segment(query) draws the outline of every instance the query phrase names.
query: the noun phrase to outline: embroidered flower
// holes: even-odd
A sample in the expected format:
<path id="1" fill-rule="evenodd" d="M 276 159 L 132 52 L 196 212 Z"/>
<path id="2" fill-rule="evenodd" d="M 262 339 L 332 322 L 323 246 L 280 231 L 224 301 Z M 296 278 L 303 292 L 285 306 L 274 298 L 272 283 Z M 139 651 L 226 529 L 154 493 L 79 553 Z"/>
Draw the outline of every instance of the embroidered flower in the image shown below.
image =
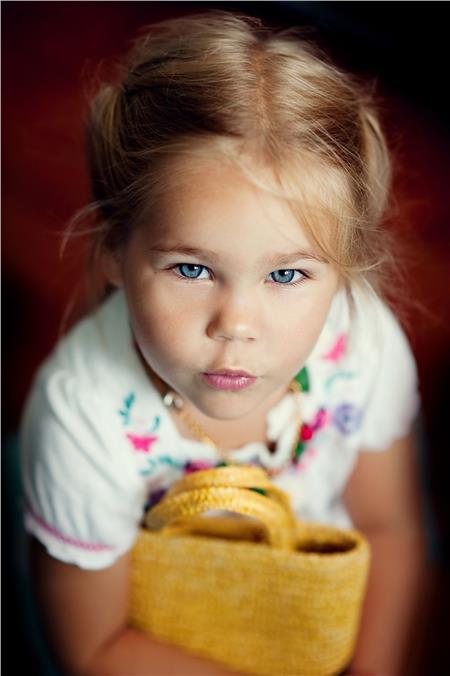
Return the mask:
<path id="1" fill-rule="evenodd" d="M 188 460 L 184 468 L 185 473 L 191 473 L 197 471 L 209 469 L 213 468 L 215 466 L 213 463 L 206 461 L 197 461 L 193 462 Z"/>
<path id="2" fill-rule="evenodd" d="M 314 437 L 315 433 L 324 427 L 328 424 L 331 418 L 329 412 L 324 409 L 319 409 L 310 423 L 303 423 L 300 430 L 299 439 L 299 445 L 303 446 L 304 442 L 310 441 Z"/>
<path id="3" fill-rule="evenodd" d="M 326 409 L 320 408 L 317 412 L 311 424 L 313 431 L 315 432 L 325 427 L 329 423 L 331 419 L 331 415 Z"/>
<path id="4" fill-rule="evenodd" d="M 295 457 L 294 460 L 294 464 L 302 464 L 301 459 L 303 460 L 305 453 L 306 443 L 312 440 L 315 435 L 319 430 L 324 428 L 331 420 L 331 414 L 325 409 L 319 409 L 310 423 L 303 423 L 300 430 L 297 446 L 294 453 Z"/>
<path id="5" fill-rule="evenodd" d="M 331 349 L 326 353 L 322 357 L 322 359 L 327 361 L 338 362 L 342 358 L 346 351 L 347 343 L 347 336 L 344 334 L 340 334 L 337 338 Z"/>
<path id="6" fill-rule="evenodd" d="M 342 434 L 347 435 L 354 433 L 360 425 L 361 421 L 361 412 L 355 405 L 348 403 L 344 403 L 336 408 L 333 413 L 333 422 Z"/>
<path id="7" fill-rule="evenodd" d="M 305 423 L 305 424 L 302 425 L 300 436 L 300 440 L 303 441 L 310 441 L 314 433 L 312 426 Z"/>
<path id="8" fill-rule="evenodd" d="M 151 447 L 155 441 L 157 441 L 159 437 L 152 435 L 135 435 L 127 432 L 126 436 L 132 444 L 135 451 L 145 453 L 150 453 Z"/>
<path id="9" fill-rule="evenodd" d="M 134 451 L 145 454 L 150 454 L 153 443 L 160 438 L 153 433 L 158 430 L 161 421 L 159 416 L 154 416 L 151 425 L 148 424 L 148 419 L 137 418 L 132 411 L 136 401 L 136 396 L 134 392 L 130 392 L 127 396 L 124 397 L 122 407 L 118 412 L 122 419 L 123 424 L 134 431 L 125 434 L 126 438 L 130 441 L 133 447 Z"/>

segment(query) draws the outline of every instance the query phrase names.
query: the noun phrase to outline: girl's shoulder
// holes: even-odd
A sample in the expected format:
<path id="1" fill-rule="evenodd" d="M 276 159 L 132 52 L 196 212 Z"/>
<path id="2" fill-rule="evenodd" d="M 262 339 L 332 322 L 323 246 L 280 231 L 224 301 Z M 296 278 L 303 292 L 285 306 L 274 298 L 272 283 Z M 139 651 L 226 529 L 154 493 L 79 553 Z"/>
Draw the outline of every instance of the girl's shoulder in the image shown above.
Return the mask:
<path id="1" fill-rule="evenodd" d="M 147 377 L 134 348 L 124 294 L 120 291 L 111 295 L 96 311 L 82 319 L 59 342 L 39 369 L 29 390 L 21 416 L 20 433 L 23 452 L 31 463 L 46 465 L 60 462 L 63 455 L 75 466 L 79 466 L 81 457 L 86 457 L 89 461 L 120 475 L 130 463 L 130 453 L 142 436 L 147 439 L 148 428 L 167 414 L 159 394 Z"/>
<path id="2" fill-rule="evenodd" d="M 154 400 L 155 407 L 160 403 L 160 397 L 146 376 L 134 347 L 126 300 L 123 291 L 119 289 L 111 294 L 96 310 L 83 318 L 64 336 L 58 342 L 37 371 L 34 381 L 34 388 L 46 386 L 54 379 L 68 381 L 81 392 L 86 392 L 103 400 L 117 397 L 117 393 L 132 390 L 145 390 L 147 396 Z"/>
<path id="3" fill-rule="evenodd" d="M 397 316 L 385 301 L 366 285 L 338 291 L 333 301 L 324 327 L 309 360 L 310 365 L 320 362 L 327 365 L 329 370 L 335 370 L 350 362 L 357 363 L 366 374 L 391 352 L 408 359 L 413 359 L 411 347 L 407 336 Z"/>
<path id="4" fill-rule="evenodd" d="M 313 396 L 310 397 L 311 409 L 319 408 L 329 412 L 334 422 L 348 442 L 353 442 L 362 448 L 385 448 L 394 439 L 406 433 L 420 406 L 418 375 L 415 357 L 407 336 L 395 314 L 385 302 L 368 287 L 358 287 L 351 290 L 338 293 L 333 302 L 326 324 L 311 356 L 307 363 Z"/>
<path id="5" fill-rule="evenodd" d="M 145 478 L 141 475 L 138 461 L 149 454 L 158 435 L 153 431 L 162 404 L 155 390 L 147 380 L 133 347 L 125 300 L 119 291 L 107 299 L 97 311 L 81 320 L 58 344 L 38 371 L 25 403 L 20 426 L 20 445 L 21 469 L 24 491 L 26 529 L 41 541 L 55 558 L 87 568 L 100 568 L 108 566 L 130 547 L 136 534 L 145 500 Z"/>
<path id="6" fill-rule="evenodd" d="M 63 370 L 74 375 L 77 379 L 93 386 L 98 385 L 102 382 L 114 380 L 122 373 L 136 365 L 132 362 L 131 337 L 125 298 L 122 291 L 118 290 L 110 295 L 97 309 L 84 317 L 73 326 L 68 333 L 59 340 L 38 371 L 38 378 L 46 378 L 54 370 Z"/>

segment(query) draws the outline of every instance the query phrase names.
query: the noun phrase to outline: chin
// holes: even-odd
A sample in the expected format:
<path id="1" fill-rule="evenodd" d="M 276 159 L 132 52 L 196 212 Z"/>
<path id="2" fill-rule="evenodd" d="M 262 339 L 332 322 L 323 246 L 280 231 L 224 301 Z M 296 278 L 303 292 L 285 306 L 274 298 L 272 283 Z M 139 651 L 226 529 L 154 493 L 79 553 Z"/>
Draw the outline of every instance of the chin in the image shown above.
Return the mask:
<path id="1" fill-rule="evenodd" d="M 224 396 L 218 397 L 216 401 L 212 401 L 209 399 L 201 398 L 197 401 L 191 400 L 198 410 L 208 417 L 218 420 L 237 420 L 247 415 L 257 407 L 258 402 L 253 402 L 245 401 L 234 393 L 226 393 Z"/>

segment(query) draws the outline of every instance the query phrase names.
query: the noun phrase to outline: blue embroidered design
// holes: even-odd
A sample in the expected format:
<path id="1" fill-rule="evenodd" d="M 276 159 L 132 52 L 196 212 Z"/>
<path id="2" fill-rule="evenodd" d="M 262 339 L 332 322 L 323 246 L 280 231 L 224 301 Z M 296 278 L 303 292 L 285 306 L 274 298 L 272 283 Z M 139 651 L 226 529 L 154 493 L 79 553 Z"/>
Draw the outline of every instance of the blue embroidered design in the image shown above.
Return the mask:
<path id="1" fill-rule="evenodd" d="M 327 391 L 330 390 L 335 381 L 340 379 L 344 379 L 348 380 L 353 378 L 357 375 L 355 373 L 346 371 L 340 371 L 335 373 L 328 377 L 325 383 L 325 388 Z"/>
<path id="2" fill-rule="evenodd" d="M 150 475 L 156 468 L 158 463 L 157 459 L 149 458 L 147 458 L 147 467 L 139 470 L 139 474 L 144 477 L 146 477 Z"/>
<path id="3" fill-rule="evenodd" d="M 146 458 L 147 462 L 147 467 L 140 470 L 139 473 L 142 476 L 147 477 L 153 473 L 157 469 L 158 465 L 166 465 L 176 469 L 183 469 L 185 465 L 185 461 L 179 462 L 173 459 L 169 456 L 160 456 L 156 458 Z"/>
<path id="4" fill-rule="evenodd" d="M 149 430 L 150 433 L 152 433 L 156 431 L 159 427 L 161 422 L 160 416 L 155 416 L 152 426 Z"/>
<path id="5" fill-rule="evenodd" d="M 179 469 L 184 468 L 185 464 L 185 461 L 181 462 L 178 462 L 169 456 L 160 456 L 158 459 L 161 463 Z"/>
<path id="6" fill-rule="evenodd" d="M 130 417 L 131 409 L 134 403 L 135 399 L 135 395 L 132 391 L 124 400 L 123 408 L 117 412 L 122 416 L 122 420 L 124 425 L 128 425 Z"/>

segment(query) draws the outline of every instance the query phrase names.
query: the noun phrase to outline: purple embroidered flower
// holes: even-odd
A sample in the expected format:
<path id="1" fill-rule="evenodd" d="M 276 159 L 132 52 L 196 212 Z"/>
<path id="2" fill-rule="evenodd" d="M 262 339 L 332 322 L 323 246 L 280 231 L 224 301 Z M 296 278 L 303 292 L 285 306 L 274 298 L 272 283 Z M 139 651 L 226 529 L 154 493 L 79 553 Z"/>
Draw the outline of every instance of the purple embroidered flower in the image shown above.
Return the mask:
<path id="1" fill-rule="evenodd" d="M 347 435 L 354 433 L 360 425 L 361 421 L 361 411 L 352 404 L 348 403 L 344 403 L 336 408 L 333 413 L 333 422 L 342 434 Z"/>
<path id="2" fill-rule="evenodd" d="M 146 511 L 156 505 L 164 496 L 167 491 L 167 488 L 162 488 L 164 489 L 159 489 L 148 496 L 144 509 L 144 511 Z"/>

